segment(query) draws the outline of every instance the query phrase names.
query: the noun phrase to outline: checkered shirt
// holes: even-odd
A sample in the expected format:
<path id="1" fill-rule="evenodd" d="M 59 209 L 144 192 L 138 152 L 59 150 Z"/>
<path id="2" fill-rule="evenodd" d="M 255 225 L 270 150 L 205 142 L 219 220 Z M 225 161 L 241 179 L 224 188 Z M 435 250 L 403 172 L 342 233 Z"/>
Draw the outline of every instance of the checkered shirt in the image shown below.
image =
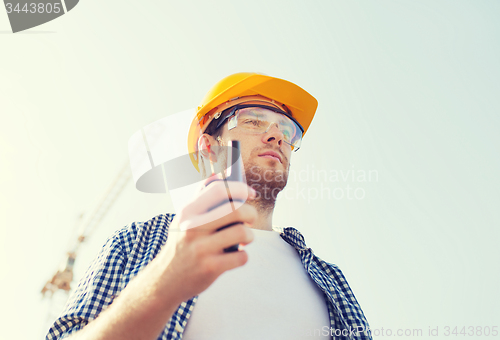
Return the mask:
<path id="1" fill-rule="evenodd" d="M 78 331 L 98 316 L 100 312 L 112 303 L 114 299 L 137 274 L 154 259 L 167 239 L 169 226 L 174 216 L 173 214 L 161 214 L 146 222 L 133 223 L 117 231 L 107 241 L 72 294 L 64 310 L 49 330 L 45 340 L 63 339 Z M 360 307 L 343 274 L 337 266 L 326 262 L 317 257 L 310 248 L 306 246 L 304 238 L 299 231 L 291 227 L 276 229 L 284 240 L 296 249 L 300 256 L 305 269 L 312 279 L 323 292 L 328 308 L 331 326 L 336 335 L 333 336 L 335 340 L 365 340 L 372 339 L 370 333 L 362 330 L 369 330 L 369 325 Z M 166 325 L 158 340 L 182 339 L 182 335 L 198 297 L 196 296 L 181 304 Z"/>

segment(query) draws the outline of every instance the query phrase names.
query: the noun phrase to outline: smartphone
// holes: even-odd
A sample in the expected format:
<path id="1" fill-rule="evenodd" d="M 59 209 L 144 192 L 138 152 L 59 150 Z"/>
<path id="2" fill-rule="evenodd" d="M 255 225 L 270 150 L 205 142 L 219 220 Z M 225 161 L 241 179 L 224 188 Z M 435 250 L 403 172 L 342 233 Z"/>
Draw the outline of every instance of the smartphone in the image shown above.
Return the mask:
<path id="1" fill-rule="evenodd" d="M 230 165 L 228 169 L 228 174 L 225 181 L 234 181 L 245 182 L 243 174 L 243 164 L 241 156 L 240 145 L 240 141 L 229 141 L 229 142 L 228 155 L 227 160 Z M 238 251 L 239 244 L 237 244 L 224 249 L 224 252 L 233 252 Z M 232 223 L 234 224 L 226 225 L 216 230 L 218 231 L 230 227 L 239 223 Z M 237 199 L 233 201 L 238 201 Z"/>

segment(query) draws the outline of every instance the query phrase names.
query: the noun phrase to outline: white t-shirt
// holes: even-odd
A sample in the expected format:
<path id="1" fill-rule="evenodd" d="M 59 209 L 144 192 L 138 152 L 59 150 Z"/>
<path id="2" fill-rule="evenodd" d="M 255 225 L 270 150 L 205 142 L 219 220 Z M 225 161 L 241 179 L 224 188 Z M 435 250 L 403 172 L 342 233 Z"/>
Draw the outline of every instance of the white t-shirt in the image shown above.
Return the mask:
<path id="1" fill-rule="evenodd" d="M 254 241 L 245 247 L 249 257 L 248 262 L 243 266 L 223 273 L 210 287 L 200 294 L 189 319 L 183 335 L 183 339 L 192 340 L 276 339 L 328 339 L 330 326 L 329 313 L 324 295 L 307 273 L 296 250 L 282 239 L 278 232 L 252 229 L 254 236 Z"/>

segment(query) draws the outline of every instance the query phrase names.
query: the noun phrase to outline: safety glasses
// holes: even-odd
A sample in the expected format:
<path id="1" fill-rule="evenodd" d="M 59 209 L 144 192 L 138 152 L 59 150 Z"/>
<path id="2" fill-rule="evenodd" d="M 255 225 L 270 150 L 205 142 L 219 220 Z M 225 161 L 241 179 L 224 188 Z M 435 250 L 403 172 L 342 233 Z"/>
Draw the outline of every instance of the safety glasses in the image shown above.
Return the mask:
<path id="1" fill-rule="evenodd" d="M 297 151 L 300 147 L 303 133 L 303 129 L 299 123 L 279 109 L 262 105 L 238 105 L 222 113 L 224 114 L 218 122 L 216 128 L 220 127 L 228 119 L 228 130 L 237 128 L 251 134 L 260 134 L 267 133 L 275 125 L 283 135 L 283 141 L 290 146 L 293 151 Z"/>

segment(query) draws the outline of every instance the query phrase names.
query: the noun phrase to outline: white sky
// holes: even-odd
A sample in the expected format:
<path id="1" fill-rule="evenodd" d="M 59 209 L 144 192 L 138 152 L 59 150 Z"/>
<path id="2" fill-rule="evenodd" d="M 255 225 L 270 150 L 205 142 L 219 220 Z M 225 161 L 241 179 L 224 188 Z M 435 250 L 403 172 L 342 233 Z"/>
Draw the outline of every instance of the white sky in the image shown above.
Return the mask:
<path id="1" fill-rule="evenodd" d="M 7 15 L 0 10 L 0 288 L 2 339 L 41 339 L 48 308 L 38 292 L 56 270 L 73 235 L 76 216 L 94 206 L 128 158 L 127 145 L 130 135 L 153 121 L 196 106 L 210 86 L 224 76 L 241 71 L 258 71 L 295 82 L 319 99 L 319 109 L 299 151 L 291 160 L 298 179 L 289 182 L 288 195 L 280 198 L 273 223 L 283 226 L 292 225 L 301 230 L 314 253 L 342 268 L 373 329 L 421 328 L 426 336 L 429 328 L 439 327 L 439 336 L 428 338 L 445 340 L 444 326 L 499 326 L 499 186 L 500 64 L 500 1 L 246 1 L 133 2 L 85 0 L 63 17 L 23 33 L 11 34 Z M 139 193 L 131 182 L 79 255 L 74 273 L 78 279 L 109 234 L 132 221 L 143 221 L 172 208 L 169 196 Z M 347 195 L 347 186 L 365 195 L 362 199 L 328 198 L 326 189 Z M 331 176 L 324 183 L 311 176 L 322 170 L 339 172 L 338 182 Z M 379 177 L 360 182 L 357 175 L 373 169 Z"/>

